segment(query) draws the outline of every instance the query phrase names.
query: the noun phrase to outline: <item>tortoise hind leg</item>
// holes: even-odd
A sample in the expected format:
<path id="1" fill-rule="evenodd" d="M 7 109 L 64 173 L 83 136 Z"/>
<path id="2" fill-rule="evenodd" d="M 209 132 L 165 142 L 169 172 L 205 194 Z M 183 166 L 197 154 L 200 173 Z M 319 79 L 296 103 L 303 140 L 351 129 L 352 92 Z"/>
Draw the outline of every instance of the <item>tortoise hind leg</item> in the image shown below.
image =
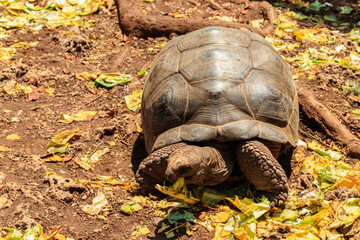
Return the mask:
<path id="1" fill-rule="evenodd" d="M 239 143 L 236 150 L 237 154 L 237 161 L 242 171 L 251 184 L 253 184 L 258 191 L 264 191 L 264 195 L 267 196 L 272 203 L 272 206 L 276 205 L 278 206 L 283 204 L 286 200 L 289 188 L 286 175 L 283 169 L 276 159 L 273 156 L 270 150 L 262 143 L 258 141 L 253 140 Z"/>

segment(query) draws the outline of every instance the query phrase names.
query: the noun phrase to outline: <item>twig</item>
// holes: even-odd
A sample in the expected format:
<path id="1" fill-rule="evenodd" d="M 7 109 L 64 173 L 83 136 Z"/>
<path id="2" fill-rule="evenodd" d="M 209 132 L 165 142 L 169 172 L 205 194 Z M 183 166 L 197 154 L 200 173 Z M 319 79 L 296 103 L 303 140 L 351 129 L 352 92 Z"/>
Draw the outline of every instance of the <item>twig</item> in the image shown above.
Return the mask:
<path id="1" fill-rule="evenodd" d="M 210 5 L 213 9 L 222 11 L 225 9 L 213 0 L 203 0 L 206 2 L 210 4 Z"/>

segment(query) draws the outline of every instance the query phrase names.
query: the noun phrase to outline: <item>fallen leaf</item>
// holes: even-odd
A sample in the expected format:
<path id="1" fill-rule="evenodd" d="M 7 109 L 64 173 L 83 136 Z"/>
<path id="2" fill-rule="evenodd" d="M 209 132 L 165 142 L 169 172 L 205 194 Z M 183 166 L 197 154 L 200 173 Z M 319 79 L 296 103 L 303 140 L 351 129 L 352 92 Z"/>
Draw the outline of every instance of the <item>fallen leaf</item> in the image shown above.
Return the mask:
<path id="1" fill-rule="evenodd" d="M 131 235 L 131 237 L 137 237 L 145 235 L 151 232 L 149 230 L 147 227 L 136 226 L 135 230 L 134 231 Z"/>
<path id="2" fill-rule="evenodd" d="M 75 130 L 70 130 L 64 131 L 55 136 L 50 142 L 47 148 L 47 150 L 48 152 L 53 153 L 57 152 L 61 153 L 65 152 L 70 141 L 72 141 L 77 139 L 81 136 L 83 132 L 77 129 Z"/>
<path id="3" fill-rule="evenodd" d="M 44 162 L 67 162 L 71 160 L 73 156 L 57 155 L 51 155 L 49 156 L 48 156 L 44 158 L 43 159 Z"/>
<path id="4" fill-rule="evenodd" d="M 8 147 L 5 147 L 0 145 L 0 152 L 4 152 L 13 151 L 15 150 Z"/>
<path id="5" fill-rule="evenodd" d="M 107 210 L 108 210 L 108 202 L 105 195 L 100 191 L 98 191 L 94 199 L 93 200 L 91 205 L 85 205 L 80 209 L 83 211 L 91 215 L 97 215 L 101 213 L 102 211 Z"/>
<path id="6" fill-rule="evenodd" d="M 29 100 L 32 101 L 34 101 L 38 99 L 40 95 L 38 91 L 37 92 L 36 88 L 33 88 L 33 91 L 27 95 Z"/>
<path id="7" fill-rule="evenodd" d="M 173 197 L 173 198 L 178 199 L 182 201 L 187 204 L 194 204 L 200 201 L 199 200 L 191 196 L 188 191 L 185 184 L 184 179 L 185 178 L 180 178 L 174 183 L 172 187 L 170 187 L 162 186 L 158 184 L 154 187 L 158 190 L 163 193 Z"/>
<path id="8" fill-rule="evenodd" d="M 73 115 L 74 121 L 91 121 L 95 115 L 96 115 L 97 111 L 86 111 L 82 110 L 77 113 Z"/>
<path id="9" fill-rule="evenodd" d="M 0 209 L 7 208 L 5 207 L 9 207 L 11 206 L 13 202 L 10 200 L 4 197 L 0 197 Z"/>
<path id="10" fill-rule="evenodd" d="M 53 88 L 48 87 L 48 89 L 47 87 L 45 91 L 48 95 L 49 96 L 56 96 L 54 95 L 55 89 Z"/>
<path id="11" fill-rule="evenodd" d="M 90 164 L 85 161 L 81 160 L 77 157 L 76 157 L 74 161 L 75 163 L 84 169 L 88 171 L 89 170 L 93 169 L 93 168 Z"/>
<path id="12" fill-rule="evenodd" d="M 141 102 L 143 90 L 134 90 L 131 95 L 129 95 L 125 96 L 125 100 L 127 108 L 134 112 L 141 108 Z"/>
<path id="13" fill-rule="evenodd" d="M 18 140 L 22 138 L 17 134 L 11 134 L 7 136 L 6 135 L 6 139 L 11 140 Z"/>

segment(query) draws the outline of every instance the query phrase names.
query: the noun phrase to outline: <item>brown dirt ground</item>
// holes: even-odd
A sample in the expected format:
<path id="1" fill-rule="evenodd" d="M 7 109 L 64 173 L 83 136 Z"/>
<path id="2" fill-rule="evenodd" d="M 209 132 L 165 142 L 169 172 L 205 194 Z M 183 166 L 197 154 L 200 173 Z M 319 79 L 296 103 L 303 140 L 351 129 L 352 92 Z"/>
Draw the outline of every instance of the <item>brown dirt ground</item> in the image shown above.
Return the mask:
<path id="1" fill-rule="evenodd" d="M 108 11 L 102 11 L 90 17 L 97 20 L 95 25 L 89 28 L 75 27 L 60 27 L 53 30 L 45 29 L 36 33 L 26 29 L 15 30 L 10 38 L 4 40 L 2 44 L 8 46 L 18 41 L 30 42 L 40 41 L 35 47 L 19 48 L 11 63 L 0 63 L 0 87 L 11 80 L 38 88 L 55 87 L 55 96 L 51 97 L 41 92 L 38 100 L 30 102 L 25 94 L 20 94 L 14 97 L 0 91 L 0 145 L 14 149 L 14 152 L 0 152 L 0 196 L 8 198 L 13 202 L 11 206 L 0 210 L 0 226 L 24 229 L 38 222 L 48 231 L 59 225 L 65 225 L 62 234 L 77 239 L 129 239 L 136 225 L 147 226 L 151 233 L 137 239 L 166 239 L 163 235 L 155 233 L 164 219 L 155 215 L 153 209 L 148 207 L 130 216 L 123 215 L 119 210 L 121 204 L 130 200 L 134 196 L 117 186 L 113 187 L 107 193 L 112 210 L 106 221 L 91 216 L 81 211 L 81 206 L 91 203 L 97 189 L 86 185 L 76 184 L 53 177 L 46 176 L 46 172 L 53 171 L 62 176 L 71 179 L 95 179 L 97 175 L 105 175 L 120 176 L 126 182 L 134 182 L 133 164 L 146 155 L 144 150 L 141 136 L 137 131 L 136 123 L 140 123 L 140 112 L 132 112 L 126 108 L 124 96 L 143 86 L 143 79 L 137 76 L 138 71 L 148 69 L 159 51 L 155 46 L 168 40 L 164 38 L 149 39 L 129 38 L 123 36 L 117 22 L 115 7 L 111 7 Z M 360 108 L 360 103 L 349 100 L 346 94 L 340 90 L 348 79 L 359 80 L 359 73 L 338 65 L 315 68 L 315 78 L 310 80 L 303 76 L 300 80 L 310 85 L 317 93 L 317 99 L 332 109 L 351 131 L 359 133 L 360 117 L 349 113 L 349 109 Z M 82 156 L 90 153 L 98 146 L 111 148 L 110 153 L 106 154 L 96 165 L 93 171 L 85 171 L 72 161 L 64 163 L 44 163 L 39 156 L 46 153 L 47 146 L 52 137 L 63 130 L 79 129 L 84 132 L 83 136 L 70 145 L 67 155 Z M 107 90 L 102 88 L 92 89 L 87 82 L 77 79 L 75 74 L 86 72 L 121 72 L 130 74 L 135 78 L 132 82 Z M 75 113 L 80 110 L 94 110 L 99 112 L 93 120 L 88 122 L 75 122 L 69 125 L 58 122 L 63 114 Z M 334 143 L 321 133 L 314 124 L 302 119 L 301 129 L 318 137 L 325 143 L 330 145 Z M 293 186 L 306 187 L 310 180 L 305 177 L 293 176 Z M 150 8 L 146 10 L 155 14 L 162 14 L 176 11 L 177 7 L 164 5 L 158 12 Z M 200 228 L 191 239 L 212 239 L 211 235 Z M 17 141 L 6 140 L 6 136 L 16 133 L 22 137 Z M 293 51 L 300 52 L 310 47 L 305 44 Z M 199 17 L 208 16 L 208 6 L 203 6 L 204 14 Z M 353 51 L 354 46 L 348 45 L 345 53 Z M 110 141 L 116 141 L 116 146 L 110 146 Z M 178 235 L 183 239 L 188 239 L 187 235 Z M 13 110 L 7 114 L 3 109 Z M 339 36 L 346 44 L 348 40 Z M 301 135 L 302 139 L 307 139 L 307 135 Z M 282 52 L 284 56 L 290 53 Z M 293 162 L 293 168 L 298 165 Z M 16 121 L 11 121 L 14 116 Z"/>

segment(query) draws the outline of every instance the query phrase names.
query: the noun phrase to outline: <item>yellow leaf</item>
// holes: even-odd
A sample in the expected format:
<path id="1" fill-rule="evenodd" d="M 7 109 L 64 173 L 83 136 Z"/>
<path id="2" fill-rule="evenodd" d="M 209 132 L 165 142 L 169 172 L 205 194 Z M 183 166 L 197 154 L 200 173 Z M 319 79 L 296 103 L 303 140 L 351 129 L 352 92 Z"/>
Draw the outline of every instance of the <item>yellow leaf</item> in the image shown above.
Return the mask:
<path id="1" fill-rule="evenodd" d="M 59 122 L 60 122 L 68 124 L 72 123 L 74 120 L 73 116 L 67 115 L 68 114 L 63 114 L 64 119 L 59 120 Z"/>
<path id="2" fill-rule="evenodd" d="M 16 43 L 10 46 L 15 48 L 18 47 L 26 46 L 29 47 L 36 46 L 38 43 L 39 42 L 20 42 Z"/>
<path id="3" fill-rule="evenodd" d="M 12 81 L 14 80 L 7 82 L 6 82 L 3 87 L 4 90 L 7 94 L 14 95 L 20 92 L 20 91 L 21 90 L 16 87 L 17 85 L 16 81 Z"/>
<path id="4" fill-rule="evenodd" d="M 15 48 L 7 47 L 2 47 L 0 44 L 0 61 L 6 61 L 12 58 L 15 53 L 16 53 L 16 49 Z"/>
<path id="5" fill-rule="evenodd" d="M 74 115 L 73 116 L 74 120 L 77 121 L 91 121 L 96 114 L 98 112 L 94 111 L 86 111 L 82 110 L 80 111 Z"/>
<path id="6" fill-rule="evenodd" d="M 353 224 L 360 216 L 360 199 L 358 198 L 351 198 L 344 201 L 343 201 L 337 209 L 335 214 L 335 218 L 332 222 L 329 228 L 337 228 L 343 226 L 346 228 Z"/>
<path id="7" fill-rule="evenodd" d="M 137 111 L 141 106 L 141 102 L 143 90 L 134 90 L 131 95 L 129 95 L 125 96 L 125 100 L 127 108 L 131 110 L 132 111 Z"/>
<path id="8" fill-rule="evenodd" d="M 33 90 L 30 86 L 26 86 L 21 84 L 17 84 L 17 85 L 16 87 L 20 89 L 25 93 L 28 94 L 33 92 Z"/>
<path id="9" fill-rule="evenodd" d="M 213 239 L 214 240 L 230 240 L 234 239 L 231 232 L 224 229 L 225 224 L 217 224 L 215 228 L 215 235 Z"/>
<path id="10" fill-rule="evenodd" d="M 54 96 L 55 89 L 53 88 L 48 87 L 45 91 L 48 95 L 49 96 Z"/>
<path id="11" fill-rule="evenodd" d="M 7 208 L 5 207 L 9 207 L 11 206 L 13 202 L 10 200 L 4 197 L 0 197 L 0 209 Z"/>
<path id="12" fill-rule="evenodd" d="M 11 140 L 18 140 L 22 138 L 17 134 L 11 134 L 7 136 L 6 139 Z"/>
<path id="13" fill-rule="evenodd" d="M 131 235 L 131 237 L 137 237 L 145 235 L 151 232 L 149 230 L 147 227 L 136 226 L 135 230 Z"/>
<path id="14" fill-rule="evenodd" d="M 91 166 L 91 165 L 84 161 L 79 159 L 77 156 L 74 161 L 74 162 L 84 169 L 88 171 L 89 170 L 94 168 Z"/>
<path id="15" fill-rule="evenodd" d="M 107 208 L 108 202 L 105 195 L 100 191 L 98 191 L 91 205 L 85 205 L 82 207 L 82 211 L 91 215 L 97 215 L 101 212 L 105 210 Z"/>
<path id="16" fill-rule="evenodd" d="M 323 44 L 327 42 L 328 40 L 326 33 L 323 33 L 322 30 L 320 30 L 315 28 L 313 29 L 299 29 L 293 32 L 293 33 L 296 37 L 297 42 L 298 41 L 302 41 L 303 39 L 307 39 L 314 43 L 319 44 Z"/>
<path id="17" fill-rule="evenodd" d="M 305 217 L 303 220 L 305 222 L 312 222 L 311 224 L 315 226 L 316 225 L 320 225 L 320 227 L 322 227 L 331 223 L 333 215 L 333 212 L 331 208 L 326 208 L 315 214 L 310 216 Z"/>
<path id="18" fill-rule="evenodd" d="M 0 145 L 0 152 L 15 151 L 13 149 L 6 147 Z"/>
<path id="19" fill-rule="evenodd" d="M 162 186 L 158 184 L 154 187 L 157 189 L 161 192 L 168 195 L 180 200 L 181 200 L 187 204 L 194 204 L 200 201 L 199 199 L 194 198 L 191 196 L 190 195 L 186 187 L 185 183 L 184 178 L 180 178 L 172 185 L 174 186 L 168 187 Z"/>
<path id="20" fill-rule="evenodd" d="M 108 147 L 103 148 L 105 149 L 99 150 L 97 151 L 92 154 L 88 160 L 89 165 L 90 164 L 94 164 L 99 161 L 102 156 L 111 151 L 110 150 Z"/>
<path id="21" fill-rule="evenodd" d="M 67 162 L 71 160 L 72 158 L 72 156 L 65 156 L 55 155 L 51 155 L 43 159 L 44 162 Z"/>
<path id="22" fill-rule="evenodd" d="M 140 133 L 142 133 L 142 129 L 139 123 L 136 123 L 137 132 Z"/>
<path id="23" fill-rule="evenodd" d="M 97 78 L 97 74 L 91 74 L 87 72 L 83 72 L 82 74 L 81 72 L 81 76 L 85 78 L 87 80 L 95 80 Z"/>
<path id="24" fill-rule="evenodd" d="M 229 219 L 231 215 L 231 212 L 227 211 L 228 212 L 221 212 L 214 214 L 216 215 L 210 216 L 210 218 L 213 222 L 220 223 L 226 223 Z"/>

